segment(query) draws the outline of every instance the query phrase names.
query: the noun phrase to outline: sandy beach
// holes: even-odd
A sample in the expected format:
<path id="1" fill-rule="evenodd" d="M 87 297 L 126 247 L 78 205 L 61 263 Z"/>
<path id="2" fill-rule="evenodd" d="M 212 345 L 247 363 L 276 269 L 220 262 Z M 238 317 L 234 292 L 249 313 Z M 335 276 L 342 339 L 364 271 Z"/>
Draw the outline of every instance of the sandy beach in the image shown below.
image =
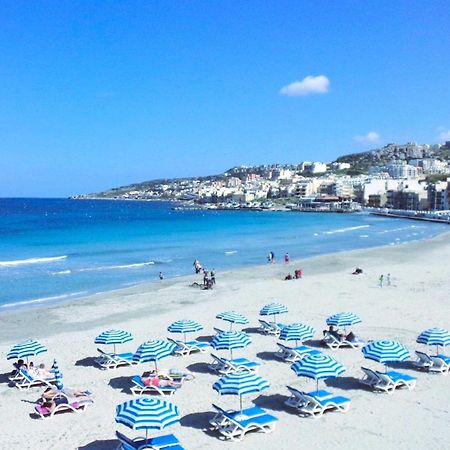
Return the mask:
<path id="1" fill-rule="evenodd" d="M 316 328 L 316 339 L 309 343 L 317 348 L 327 316 L 342 311 L 354 311 L 364 321 L 353 329 L 363 339 L 395 338 L 405 344 L 411 352 L 422 347 L 414 341 L 420 332 L 431 327 L 450 328 L 450 234 L 446 233 L 430 240 L 368 250 L 361 250 L 294 261 L 288 266 L 280 263 L 217 273 L 217 287 L 209 292 L 188 286 L 199 279 L 197 275 L 135 286 L 124 290 L 103 293 L 71 303 L 19 311 L 3 312 L 0 316 L 0 421 L 2 425 L 1 447 L 11 449 L 68 449 L 103 450 L 116 448 L 115 429 L 132 437 L 140 434 L 115 423 L 115 405 L 132 398 L 130 378 L 153 364 L 107 371 L 98 370 L 93 361 L 97 354 L 94 338 L 105 329 L 120 328 L 132 332 L 135 340 L 120 347 L 125 351 L 133 351 L 145 340 L 168 337 L 167 326 L 177 319 L 192 318 L 205 326 L 200 336 L 212 336 L 214 326 L 227 327 L 214 317 L 218 312 L 234 309 L 247 316 L 251 323 L 243 328 L 251 335 L 252 343 L 248 348 L 235 351 L 235 356 L 244 356 L 263 364 L 258 373 L 270 381 L 272 387 L 263 393 L 245 398 L 245 405 L 257 404 L 280 419 L 273 434 L 250 433 L 241 443 L 225 443 L 207 429 L 208 420 L 213 416 L 212 402 L 227 408 L 236 408 L 239 403 L 236 397 L 218 395 L 211 386 L 219 378 L 208 370 L 209 352 L 184 358 L 170 357 L 158 363 L 160 367 L 189 368 L 197 378 L 186 383 L 170 400 L 179 406 L 182 417 L 181 424 L 165 430 L 175 434 L 186 449 L 217 449 L 234 446 L 246 449 L 294 448 L 305 445 L 311 448 L 385 449 L 440 448 L 450 439 L 450 377 L 418 372 L 407 362 L 401 370 L 418 378 L 414 391 L 400 390 L 391 395 L 373 393 L 358 382 L 362 375 L 361 364 L 378 369 L 382 366 L 364 359 L 361 351 L 352 349 L 322 350 L 341 362 L 347 369 L 343 376 L 323 383 L 332 393 L 352 398 L 351 410 L 346 414 L 329 413 L 319 420 L 300 417 L 285 406 L 288 384 L 304 389 L 313 389 L 315 381 L 297 377 L 288 365 L 275 359 L 276 338 L 257 333 L 259 308 L 275 300 L 287 305 L 289 313 L 281 318 L 287 323 L 304 322 Z M 96 394 L 95 404 L 81 414 L 63 414 L 46 421 L 33 418 L 34 402 L 42 391 L 39 387 L 23 393 L 9 386 L 7 376 L 12 369 L 12 361 L 6 361 L 6 354 L 14 343 L 31 338 L 39 339 L 49 350 L 35 359 L 50 364 L 56 357 L 64 376 L 65 385 L 86 387 Z M 283 281 L 285 274 L 301 267 L 305 274 L 302 280 Z M 391 286 L 378 287 L 378 276 L 391 273 Z M 363 275 L 350 275 L 356 266 L 364 269 Z"/>

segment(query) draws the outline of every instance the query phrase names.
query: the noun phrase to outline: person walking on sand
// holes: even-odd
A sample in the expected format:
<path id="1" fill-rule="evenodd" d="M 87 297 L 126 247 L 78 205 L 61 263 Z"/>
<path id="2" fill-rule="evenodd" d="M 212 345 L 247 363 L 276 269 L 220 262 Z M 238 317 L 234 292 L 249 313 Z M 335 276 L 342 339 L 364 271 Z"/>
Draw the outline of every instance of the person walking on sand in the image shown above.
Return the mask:
<path id="1" fill-rule="evenodd" d="M 270 262 L 273 263 L 275 262 L 275 256 L 273 251 L 271 251 L 270 254 Z"/>
<path id="2" fill-rule="evenodd" d="M 379 286 L 382 287 L 383 287 L 384 276 L 382 273 L 379 278 Z"/>
<path id="3" fill-rule="evenodd" d="M 391 286 L 391 277 L 390 273 L 388 273 L 386 278 L 386 282 L 387 286 Z"/>
<path id="4" fill-rule="evenodd" d="M 289 264 L 290 260 L 289 254 L 286 252 L 284 256 L 284 260 L 285 264 Z"/>

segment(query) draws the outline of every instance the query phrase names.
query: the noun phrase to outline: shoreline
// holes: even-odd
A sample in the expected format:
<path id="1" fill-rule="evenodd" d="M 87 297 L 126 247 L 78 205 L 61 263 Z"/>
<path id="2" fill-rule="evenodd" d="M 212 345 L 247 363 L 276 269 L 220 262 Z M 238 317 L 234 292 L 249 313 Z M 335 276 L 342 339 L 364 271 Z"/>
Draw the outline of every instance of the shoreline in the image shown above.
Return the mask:
<path id="1" fill-rule="evenodd" d="M 202 277 L 198 274 L 190 274 L 162 280 L 145 281 L 128 286 L 99 292 L 74 298 L 69 298 L 56 302 L 38 303 L 26 306 L 13 307 L 0 311 L 0 344 L 9 335 L 21 335 L 7 326 L 10 322 L 19 323 L 33 322 L 33 316 L 52 315 L 58 316 L 65 310 L 75 310 L 95 306 L 99 308 L 115 302 L 119 299 L 124 297 L 130 307 L 120 319 L 132 319 L 138 317 L 141 312 L 146 310 L 148 303 L 143 304 L 140 298 L 157 293 L 162 290 L 178 290 L 186 288 L 193 292 L 197 291 L 190 284 L 201 281 Z M 406 242 L 401 245 L 385 245 L 361 249 L 346 250 L 298 259 L 291 260 L 288 266 L 281 261 L 271 264 L 267 263 L 253 266 L 237 266 L 218 274 L 218 282 L 220 287 L 221 281 L 229 282 L 235 278 L 240 279 L 245 273 L 266 273 L 273 281 L 283 281 L 287 273 L 291 273 L 297 268 L 302 268 L 305 272 L 305 276 L 319 274 L 321 265 L 328 260 L 336 261 L 353 259 L 358 257 L 363 260 L 385 252 L 396 254 L 405 248 L 413 250 L 417 247 L 423 247 L 427 248 L 445 243 L 450 236 L 450 231 L 441 233 L 433 237 Z M 108 323 L 118 314 L 111 314 L 103 317 L 99 322 Z M 217 285 L 212 291 L 201 291 L 205 296 L 218 290 Z M 84 328 L 88 328 L 89 321 L 84 323 Z M 41 334 L 48 337 L 48 332 Z M 182 301 L 177 306 L 182 307 Z"/>

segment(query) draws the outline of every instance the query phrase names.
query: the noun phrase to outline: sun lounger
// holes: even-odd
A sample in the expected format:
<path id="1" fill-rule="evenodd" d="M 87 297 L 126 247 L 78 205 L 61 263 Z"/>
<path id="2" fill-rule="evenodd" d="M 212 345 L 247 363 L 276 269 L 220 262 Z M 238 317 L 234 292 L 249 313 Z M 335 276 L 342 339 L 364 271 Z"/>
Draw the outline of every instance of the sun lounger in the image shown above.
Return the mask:
<path id="1" fill-rule="evenodd" d="M 116 450 L 142 450 L 146 449 L 159 450 L 184 450 L 180 444 L 178 439 L 172 434 L 160 436 L 155 437 L 147 439 L 140 437 L 133 439 L 129 438 L 118 431 L 116 431 L 116 436 L 119 441 L 119 445 Z"/>
<path id="2" fill-rule="evenodd" d="M 357 337 L 355 339 L 349 340 L 345 339 L 341 340 L 334 335 L 327 332 L 326 331 L 323 339 L 322 343 L 332 350 L 338 349 L 344 347 L 350 347 L 356 349 L 360 348 L 365 345 L 365 341 Z"/>
<path id="3" fill-rule="evenodd" d="M 346 412 L 350 409 L 351 400 L 348 398 L 340 396 L 331 396 L 327 391 L 316 391 L 312 393 L 306 393 L 297 391 L 298 399 L 298 406 L 295 406 L 299 413 L 303 415 L 310 415 L 314 418 L 320 418 L 325 412 L 334 410 L 340 412 Z M 289 407 L 292 405 L 287 403 Z"/>
<path id="4" fill-rule="evenodd" d="M 416 382 L 416 378 L 408 375 L 393 371 L 391 371 L 384 373 L 377 371 L 376 374 L 379 379 L 377 383 L 372 388 L 380 390 L 392 395 L 396 388 L 406 387 L 410 390 L 414 389 Z"/>
<path id="5" fill-rule="evenodd" d="M 215 327 L 213 327 L 213 330 L 217 333 L 215 334 L 220 334 L 224 332 L 225 332 L 225 331 L 219 328 Z"/>
<path id="6" fill-rule="evenodd" d="M 359 380 L 361 383 L 373 388 L 374 388 L 376 384 L 380 382 L 380 378 L 378 376 L 376 372 L 371 369 L 364 367 L 360 367 L 363 372 L 363 378 Z"/>
<path id="7" fill-rule="evenodd" d="M 127 366 L 131 366 L 139 363 L 133 360 L 134 353 L 123 353 L 119 354 L 107 353 L 98 348 L 96 349 L 100 354 L 100 356 L 94 360 L 99 365 L 101 369 L 106 370 L 116 369 L 117 368 Z"/>
<path id="8" fill-rule="evenodd" d="M 14 382 L 15 387 L 22 391 L 30 389 L 32 387 L 38 387 L 45 386 L 52 387 L 57 380 L 54 378 L 42 378 L 36 375 L 31 373 L 24 369 L 20 369 L 20 378 L 18 375 Z"/>
<path id="9" fill-rule="evenodd" d="M 52 411 L 42 405 L 36 405 L 35 410 L 39 415 L 43 419 L 50 418 L 59 413 L 70 412 L 75 412 L 75 413 L 83 411 L 89 406 L 93 404 L 93 401 L 89 400 L 84 400 L 79 402 L 65 403 L 58 404 Z"/>
<path id="10" fill-rule="evenodd" d="M 286 362 L 293 363 L 298 361 L 309 355 L 315 355 L 321 352 L 317 350 L 303 345 L 291 348 L 280 343 L 277 343 L 279 350 L 273 354 L 274 356 Z"/>
<path id="11" fill-rule="evenodd" d="M 290 407 L 297 408 L 307 403 L 307 398 L 304 396 L 307 395 L 312 396 L 318 399 L 323 400 L 327 399 L 332 397 L 332 394 L 325 390 L 319 390 L 306 393 L 295 388 L 287 385 L 287 389 L 290 391 L 291 395 L 285 402 L 286 405 Z"/>
<path id="12" fill-rule="evenodd" d="M 212 429 L 217 429 L 222 426 L 222 427 L 230 423 L 229 419 L 237 416 L 249 418 L 255 417 L 266 414 L 265 410 L 257 406 L 247 408 L 241 411 L 237 411 L 233 410 L 226 411 L 214 404 L 212 405 L 216 412 L 215 416 L 211 419 L 209 421 Z"/>
<path id="13" fill-rule="evenodd" d="M 266 433 L 274 431 L 278 418 L 266 413 L 265 414 L 247 418 L 242 418 L 238 415 L 233 417 L 227 416 L 227 422 L 223 425 L 218 427 L 217 429 L 224 437 L 234 441 L 241 441 L 247 432 L 254 431 L 260 431 Z"/>
<path id="14" fill-rule="evenodd" d="M 266 320 L 259 319 L 260 325 L 259 331 L 263 334 L 269 335 L 273 335 L 278 336 L 281 332 L 282 328 L 286 325 L 285 324 L 265 321 Z"/>
<path id="15" fill-rule="evenodd" d="M 419 369 L 423 369 L 432 373 L 438 373 L 446 375 L 449 373 L 450 365 L 450 358 L 444 355 L 440 355 L 432 356 L 420 351 L 416 351 L 416 355 L 418 356 L 418 360 L 414 361 L 413 365 Z"/>
<path id="16" fill-rule="evenodd" d="M 196 352 L 205 353 L 210 346 L 210 344 L 206 342 L 202 342 L 194 340 L 187 342 L 176 340 L 170 339 L 172 338 L 167 338 L 168 341 L 173 343 L 177 346 L 174 351 L 175 355 L 182 356 L 187 356 L 191 354 Z"/>
<path id="17" fill-rule="evenodd" d="M 130 389 L 134 395 L 151 394 L 158 394 L 164 396 L 169 396 L 174 394 L 180 387 L 174 386 L 163 386 L 145 385 L 142 380 L 141 376 L 133 376 L 131 380 L 133 385 Z"/>
<path id="18" fill-rule="evenodd" d="M 213 362 L 207 366 L 214 371 L 224 375 L 232 373 L 241 372 L 257 372 L 261 365 L 260 363 L 252 362 L 245 358 L 241 358 L 230 360 L 211 354 Z"/>

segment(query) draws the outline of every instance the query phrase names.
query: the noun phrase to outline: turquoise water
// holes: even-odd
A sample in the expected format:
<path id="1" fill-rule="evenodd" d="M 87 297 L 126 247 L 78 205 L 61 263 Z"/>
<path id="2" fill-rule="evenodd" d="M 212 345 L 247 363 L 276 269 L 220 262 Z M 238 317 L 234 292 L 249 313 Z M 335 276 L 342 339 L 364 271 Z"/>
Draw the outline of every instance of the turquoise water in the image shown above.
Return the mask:
<path id="1" fill-rule="evenodd" d="M 172 211 L 172 204 L 164 202 L 140 202 L 51 199 L 0 199 L 0 308 L 7 309 L 13 307 L 59 301 L 157 279 L 160 270 L 166 278 L 193 273 L 193 259 L 199 259 L 204 267 L 215 269 L 220 282 L 220 270 L 265 263 L 268 252 L 273 251 L 277 260 L 281 260 L 286 251 L 295 259 L 333 252 L 385 245 L 399 245 L 408 241 L 427 238 L 448 230 L 446 225 L 370 216 L 366 214 L 334 214 L 233 211 Z"/>

